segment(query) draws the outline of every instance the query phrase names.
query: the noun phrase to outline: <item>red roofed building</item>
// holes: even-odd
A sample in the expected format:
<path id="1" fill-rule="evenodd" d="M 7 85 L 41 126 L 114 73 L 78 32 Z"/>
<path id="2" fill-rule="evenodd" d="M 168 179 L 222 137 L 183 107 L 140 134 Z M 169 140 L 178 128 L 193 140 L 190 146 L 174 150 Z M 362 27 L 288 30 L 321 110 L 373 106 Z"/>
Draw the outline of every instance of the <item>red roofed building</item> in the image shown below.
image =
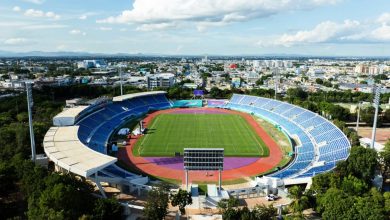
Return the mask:
<path id="1" fill-rule="evenodd" d="M 232 69 L 236 69 L 237 68 L 237 64 L 231 64 L 230 67 Z"/>

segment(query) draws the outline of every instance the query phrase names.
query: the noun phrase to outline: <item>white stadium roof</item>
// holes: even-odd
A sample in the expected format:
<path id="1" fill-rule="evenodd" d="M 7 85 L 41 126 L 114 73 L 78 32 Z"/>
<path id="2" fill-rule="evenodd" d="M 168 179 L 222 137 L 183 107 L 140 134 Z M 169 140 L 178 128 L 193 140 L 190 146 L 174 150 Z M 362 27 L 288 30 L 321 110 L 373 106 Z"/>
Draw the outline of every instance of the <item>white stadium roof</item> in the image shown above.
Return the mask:
<path id="1" fill-rule="evenodd" d="M 79 139 L 77 134 L 78 132 L 79 126 L 70 126 L 66 127 L 51 127 L 44 137 L 43 146 L 44 144 L 44 150 L 47 156 L 56 164 L 60 167 L 78 175 L 85 177 L 87 177 L 108 166 L 115 163 L 117 159 L 113 157 L 99 153 L 85 146 Z"/>
<path id="2" fill-rule="evenodd" d="M 153 91 L 149 92 L 145 92 L 130 94 L 128 94 L 120 96 L 113 97 L 113 101 L 115 102 L 122 101 L 130 99 L 137 97 L 152 95 L 162 94 L 166 94 L 168 92 L 162 91 Z"/>
<path id="3" fill-rule="evenodd" d="M 74 125 L 75 121 L 77 117 L 82 111 L 88 107 L 89 106 L 78 106 L 76 107 L 65 109 L 54 117 L 53 120 L 53 124 L 56 126 L 63 126 Z"/>

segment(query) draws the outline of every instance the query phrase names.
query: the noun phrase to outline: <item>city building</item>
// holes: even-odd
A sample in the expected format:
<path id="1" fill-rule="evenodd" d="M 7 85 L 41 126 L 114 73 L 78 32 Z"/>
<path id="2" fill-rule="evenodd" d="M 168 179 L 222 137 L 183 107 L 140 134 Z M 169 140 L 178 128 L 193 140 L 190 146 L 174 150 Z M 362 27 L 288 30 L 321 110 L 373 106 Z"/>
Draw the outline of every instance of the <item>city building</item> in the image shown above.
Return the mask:
<path id="1" fill-rule="evenodd" d="M 107 68 L 107 63 L 105 61 L 101 60 L 84 60 L 82 61 L 77 63 L 77 67 L 80 68 L 90 69 L 93 68 Z"/>
<path id="2" fill-rule="evenodd" d="M 147 77 L 147 81 L 148 89 L 153 89 L 158 87 L 161 88 L 168 88 L 174 85 L 175 81 L 175 77 L 174 74 L 170 73 L 158 73 L 160 74 L 151 75 Z"/>

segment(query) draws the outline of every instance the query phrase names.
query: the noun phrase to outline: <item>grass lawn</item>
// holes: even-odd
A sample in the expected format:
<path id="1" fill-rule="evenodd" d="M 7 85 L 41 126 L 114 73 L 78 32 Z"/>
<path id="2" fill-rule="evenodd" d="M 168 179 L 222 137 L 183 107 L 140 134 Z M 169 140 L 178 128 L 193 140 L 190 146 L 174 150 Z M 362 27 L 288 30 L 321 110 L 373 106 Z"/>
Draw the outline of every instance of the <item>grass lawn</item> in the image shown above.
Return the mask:
<path id="1" fill-rule="evenodd" d="M 138 140 L 133 150 L 134 155 L 147 156 L 174 156 L 174 152 L 183 152 L 183 148 L 225 148 L 225 156 L 246 156 L 250 157 L 269 156 L 269 150 L 261 139 L 243 117 L 239 115 L 221 114 L 163 114 L 155 117 L 148 127 L 148 133 Z"/>
<path id="2" fill-rule="evenodd" d="M 285 134 L 274 126 L 274 125 L 267 121 L 259 118 L 254 117 L 255 120 L 262 126 L 269 136 L 273 138 L 273 139 L 279 146 L 283 153 L 283 155 L 282 159 L 277 166 L 279 167 L 283 167 L 288 164 L 291 160 L 292 159 L 288 154 L 288 153 L 293 152 L 293 147 Z"/>

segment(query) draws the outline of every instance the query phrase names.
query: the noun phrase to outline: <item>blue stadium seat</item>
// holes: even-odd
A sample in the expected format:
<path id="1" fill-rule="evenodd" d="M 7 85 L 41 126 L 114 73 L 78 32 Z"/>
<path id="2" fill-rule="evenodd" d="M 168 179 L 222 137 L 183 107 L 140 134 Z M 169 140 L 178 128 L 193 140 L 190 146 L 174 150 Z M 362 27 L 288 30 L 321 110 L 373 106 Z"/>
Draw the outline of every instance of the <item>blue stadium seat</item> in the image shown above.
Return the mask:
<path id="1" fill-rule="evenodd" d="M 347 159 L 349 155 L 350 143 L 344 134 L 333 124 L 324 118 L 308 110 L 286 103 L 271 99 L 260 97 L 256 97 L 234 94 L 226 107 L 235 110 L 251 113 L 266 119 L 282 127 L 288 134 L 297 136 L 300 143 L 295 149 L 295 158 L 291 164 L 282 170 L 268 176 L 283 178 L 292 178 L 309 177 L 333 169 L 338 161 Z M 324 162 L 324 166 L 319 166 L 317 162 Z M 325 145 L 317 146 L 321 143 L 325 143 Z M 319 154 L 316 157 L 316 151 Z M 313 164 L 317 164 L 315 168 Z"/>

